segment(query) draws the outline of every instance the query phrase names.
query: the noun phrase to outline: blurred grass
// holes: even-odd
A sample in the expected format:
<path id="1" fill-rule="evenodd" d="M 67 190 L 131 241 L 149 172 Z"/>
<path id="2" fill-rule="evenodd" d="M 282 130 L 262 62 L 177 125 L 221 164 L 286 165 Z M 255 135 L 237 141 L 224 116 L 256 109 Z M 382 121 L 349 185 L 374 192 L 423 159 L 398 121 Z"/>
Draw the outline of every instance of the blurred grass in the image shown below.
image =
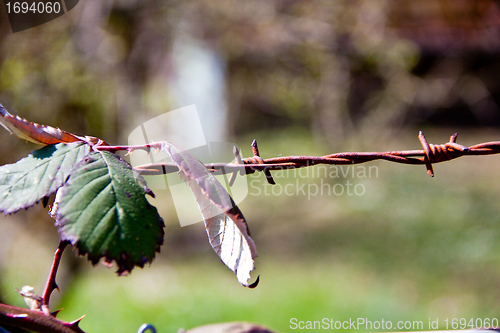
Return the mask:
<path id="1" fill-rule="evenodd" d="M 500 314 L 499 296 L 500 270 L 499 219 L 500 179 L 498 175 L 499 156 L 463 158 L 434 166 L 436 177 L 430 179 L 423 166 L 406 166 L 382 161 L 365 164 L 378 167 L 378 177 L 316 178 L 304 172 L 276 178 L 279 185 L 296 191 L 296 186 L 314 184 L 362 184 L 365 189 L 364 195 L 311 195 L 274 195 L 270 188 L 266 194 L 264 175 L 248 175 L 247 180 L 254 181 L 247 198 L 239 205 L 248 221 L 259 252 L 253 276 L 261 275 L 261 283 L 254 291 L 241 287 L 234 276 L 219 260 L 209 247 L 202 224 L 182 228 L 177 224 L 171 203 L 164 197 L 156 202 L 167 225 L 167 237 L 161 253 L 151 267 L 135 270 L 129 277 L 117 278 L 112 271 L 101 266 L 91 269 L 87 263 L 62 290 L 62 296 L 57 307 L 66 308 L 59 316 L 64 320 L 73 320 L 85 313 L 82 328 L 88 332 L 135 332 L 143 322 L 151 322 L 161 332 L 172 332 L 210 323 L 228 321 L 247 321 L 259 323 L 281 332 L 291 331 L 290 319 L 320 321 L 325 318 L 341 321 L 360 318 L 376 321 L 422 321 L 427 331 L 429 319 L 439 318 L 441 329 L 446 318 L 492 318 Z M 2 263 L 1 301 L 22 305 L 22 301 L 12 288 L 37 283 L 39 293 L 51 260 L 51 250 L 44 249 L 42 240 L 31 234 L 33 240 L 19 241 L 18 235 L 27 234 L 26 230 L 4 229 L 1 234 L 16 233 L 16 242 L 11 242 Z M 257 137 L 263 159 L 280 155 L 322 155 L 334 152 L 306 132 L 292 129 L 282 132 L 261 132 L 237 140 L 245 157 L 250 154 L 249 143 Z M 420 149 L 415 132 L 392 142 L 369 140 L 345 143 L 346 151 Z M 467 145 L 499 139 L 500 132 L 462 130 L 458 142 Z M 444 129 L 424 129 L 428 142 L 446 142 L 451 133 Z M 375 331 L 361 327 L 359 331 Z M 16 216 L 4 218 L 11 222 Z"/>

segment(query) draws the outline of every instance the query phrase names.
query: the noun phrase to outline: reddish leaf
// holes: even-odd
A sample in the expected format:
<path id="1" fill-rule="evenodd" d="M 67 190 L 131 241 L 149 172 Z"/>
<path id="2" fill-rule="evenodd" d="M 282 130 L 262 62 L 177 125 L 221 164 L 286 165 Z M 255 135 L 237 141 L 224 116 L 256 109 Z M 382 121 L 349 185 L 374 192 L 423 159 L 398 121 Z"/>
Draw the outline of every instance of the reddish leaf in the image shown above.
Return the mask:
<path id="1" fill-rule="evenodd" d="M 6 130 L 22 139 L 41 145 L 47 145 L 61 143 L 67 143 L 79 141 L 86 141 L 81 138 L 73 134 L 64 131 L 60 129 L 31 122 L 17 116 L 10 114 L 0 103 L 0 123 Z"/>

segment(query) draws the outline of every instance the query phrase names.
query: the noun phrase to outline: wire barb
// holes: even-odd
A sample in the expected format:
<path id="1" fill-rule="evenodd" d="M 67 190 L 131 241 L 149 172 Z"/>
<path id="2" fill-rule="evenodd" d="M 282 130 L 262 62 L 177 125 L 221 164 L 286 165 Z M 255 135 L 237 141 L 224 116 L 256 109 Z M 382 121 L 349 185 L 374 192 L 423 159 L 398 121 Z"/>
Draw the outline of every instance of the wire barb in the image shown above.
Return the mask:
<path id="1" fill-rule="evenodd" d="M 458 133 L 453 134 L 450 138 L 450 141 L 444 144 L 436 145 L 428 143 L 422 131 L 420 131 L 418 137 L 423 147 L 425 152 L 424 161 L 427 169 L 427 173 L 432 177 L 434 177 L 434 173 L 432 163 L 441 162 L 447 161 L 457 157 L 454 153 L 468 152 L 471 150 L 466 147 L 456 143 L 456 139 L 458 135 Z"/>
<path id="2" fill-rule="evenodd" d="M 431 160 L 432 161 L 434 156 L 429 144 L 428 143 L 422 131 L 420 131 L 418 137 L 423 147 L 425 152 L 424 161 L 429 176 L 434 177 L 434 174 Z"/>
<path id="3" fill-rule="evenodd" d="M 239 151 L 237 147 L 235 146 L 233 146 L 233 155 L 235 156 L 236 164 L 244 165 L 242 164 L 244 164 Z M 234 183 L 238 173 L 239 171 L 240 175 L 243 170 L 244 172 L 244 168 L 240 169 L 242 170 L 232 172 L 231 176 L 229 180 L 229 186 L 232 187 Z"/>
<path id="4" fill-rule="evenodd" d="M 258 148 L 256 139 L 254 139 L 251 145 L 253 154 L 253 158 L 248 158 L 243 160 L 245 164 L 265 164 L 265 161 L 260 157 L 259 150 Z M 269 170 L 267 169 L 264 169 L 259 171 L 263 171 L 269 184 L 274 185 L 276 184 Z"/>

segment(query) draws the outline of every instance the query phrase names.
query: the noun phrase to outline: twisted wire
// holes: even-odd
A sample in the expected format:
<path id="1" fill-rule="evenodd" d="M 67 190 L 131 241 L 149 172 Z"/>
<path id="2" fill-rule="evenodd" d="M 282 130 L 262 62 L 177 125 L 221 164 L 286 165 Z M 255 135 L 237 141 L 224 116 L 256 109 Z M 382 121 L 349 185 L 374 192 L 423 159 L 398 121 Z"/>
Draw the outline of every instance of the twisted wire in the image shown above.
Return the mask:
<path id="1" fill-rule="evenodd" d="M 500 141 L 485 142 L 468 147 L 456 143 L 457 133 L 451 136 L 449 142 L 442 144 L 432 144 L 428 143 L 423 133 L 419 132 L 418 138 L 424 150 L 413 150 L 378 152 L 348 152 L 331 154 L 323 156 L 290 156 L 261 159 L 256 140 L 251 143 L 253 156 L 242 159 L 236 146 L 233 151 L 237 163 L 215 163 L 205 164 L 208 170 L 216 174 L 231 174 L 230 185 L 234 182 L 236 174 L 245 175 L 257 172 L 264 172 L 269 183 L 275 184 L 270 171 L 307 167 L 322 164 L 344 165 L 365 163 L 376 160 L 384 160 L 397 163 L 418 165 L 422 164 L 426 166 L 427 172 L 430 176 L 434 176 L 432 165 L 465 156 L 500 154 Z M 164 174 L 178 171 L 177 167 L 171 163 L 154 163 L 133 168 L 144 175 L 153 175 Z"/>

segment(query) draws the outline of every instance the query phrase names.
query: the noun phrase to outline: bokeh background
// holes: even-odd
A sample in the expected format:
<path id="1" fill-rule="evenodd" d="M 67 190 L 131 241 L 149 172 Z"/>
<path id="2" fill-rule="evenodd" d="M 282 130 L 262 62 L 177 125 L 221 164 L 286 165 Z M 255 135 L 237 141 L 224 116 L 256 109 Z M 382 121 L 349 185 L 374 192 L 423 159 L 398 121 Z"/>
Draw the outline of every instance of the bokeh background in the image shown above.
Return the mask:
<path id="1" fill-rule="evenodd" d="M 459 132 L 458 142 L 467 145 L 500 139 L 500 6 L 495 0 L 376 0 L 302 1 L 280 0 L 242 1 L 83 0 L 66 15 L 41 26 L 13 34 L 4 7 L 0 5 L 0 101 L 11 113 L 75 133 L 97 136 L 112 144 L 126 144 L 129 133 L 143 122 L 174 109 L 195 103 L 208 141 L 231 141 L 242 147 L 244 157 L 251 155 L 250 142 L 257 138 L 262 158 L 291 155 L 323 155 L 343 151 L 373 151 L 421 149 L 416 135 L 422 129 L 431 143 L 445 143 L 451 134 Z M 212 251 L 201 223 L 181 228 L 169 192 L 160 190 L 154 201 L 166 223 L 165 244 L 152 265 L 121 278 L 102 265 L 92 268 L 88 261 L 67 251 L 58 279 L 62 294 L 54 293 L 52 308 L 64 308 L 59 318 L 70 321 L 86 314 L 81 327 L 88 332 L 135 332 L 144 321 L 154 324 L 161 333 L 223 321 L 248 321 L 262 324 L 281 332 L 291 331 L 290 320 L 357 320 L 423 321 L 425 331 L 437 318 L 442 329 L 454 318 L 500 318 L 500 244 L 500 195 L 499 156 L 463 158 L 435 166 L 436 178 L 429 178 L 424 167 L 371 162 L 378 172 L 369 178 L 351 174 L 336 178 L 313 174 L 285 174 L 275 178 L 280 186 L 296 190 L 302 184 L 362 184 L 366 190 L 363 195 L 289 195 L 272 191 L 263 175 L 247 176 L 253 187 L 240 206 L 247 219 L 259 252 L 253 276 L 261 275 L 261 284 L 254 290 L 244 289 Z M 30 284 L 41 294 L 59 236 L 45 208 L 38 206 L 0 219 L 0 302 L 23 306 L 23 301 L 14 289 Z M 37 148 L 3 131 L 0 141 L 0 163 L 13 163 Z M 359 331 L 376 331 L 362 326 Z"/>

